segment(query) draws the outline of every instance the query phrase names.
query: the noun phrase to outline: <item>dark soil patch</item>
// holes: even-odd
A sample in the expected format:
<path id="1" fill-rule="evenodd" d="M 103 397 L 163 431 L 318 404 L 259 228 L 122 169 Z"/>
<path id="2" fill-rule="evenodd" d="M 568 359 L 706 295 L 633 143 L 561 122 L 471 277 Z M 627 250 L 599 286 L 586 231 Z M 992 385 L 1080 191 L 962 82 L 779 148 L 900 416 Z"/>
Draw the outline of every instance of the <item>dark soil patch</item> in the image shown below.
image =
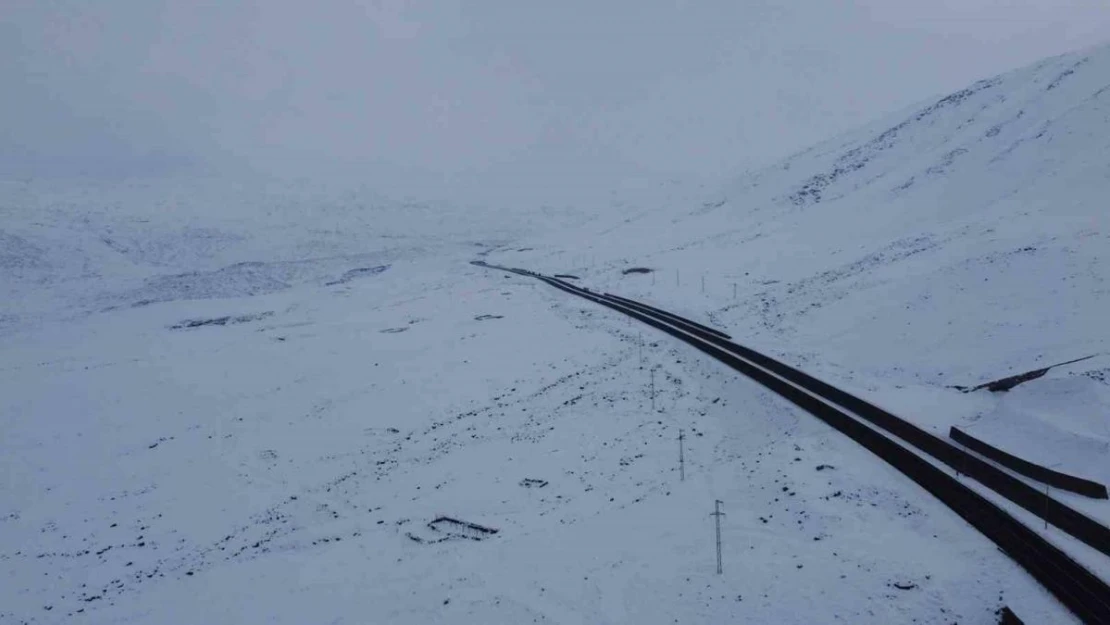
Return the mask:
<path id="1" fill-rule="evenodd" d="M 429 538 L 423 537 L 407 532 L 406 536 L 415 542 L 422 544 L 433 544 L 454 539 L 463 539 L 477 541 L 481 541 L 496 535 L 500 530 L 464 521 L 450 517 L 438 517 L 427 524 L 427 528 L 436 536 Z"/>
<path id="2" fill-rule="evenodd" d="M 185 320 L 177 324 L 170 326 L 170 329 L 178 330 L 183 329 L 190 329 L 207 326 L 222 326 L 245 323 L 260 320 L 271 316 L 275 313 L 271 311 L 261 313 L 235 316 L 227 316 L 203 319 L 195 319 Z"/>
<path id="3" fill-rule="evenodd" d="M 991 392 L 1005 392 L 1023 383 L 1041 378 L 1054 368 L 1087 360 L 1095 357 L 1095 355 L 1085 357 L 1056 364 L 1044 368 L 1038 369 L 978 385 L 970 388 L 958 385 L 951 387 L 966 393 L 973 392 L 978 390 L 985 389 Z"/>
<path id="4" fill-rule="evenodd" d="M 354 279 L 367 276 L 379 274 L 389 269 L 390 265 L 382 265 L 373 267 L 357 268 L 347 271 L 343 276 L 336 280 L 325 283 L 325 286 L 330 286 L 344 284 Z"/>

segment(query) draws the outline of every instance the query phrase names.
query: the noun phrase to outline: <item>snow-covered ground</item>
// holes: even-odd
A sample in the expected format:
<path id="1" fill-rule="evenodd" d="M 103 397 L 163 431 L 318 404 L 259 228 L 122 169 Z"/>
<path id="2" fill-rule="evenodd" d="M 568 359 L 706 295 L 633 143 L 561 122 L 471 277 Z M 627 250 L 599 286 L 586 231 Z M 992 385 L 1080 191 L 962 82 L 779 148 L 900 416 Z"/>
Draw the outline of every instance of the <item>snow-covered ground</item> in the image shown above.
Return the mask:
<path id="1" fill-rule="evenodd" d="M 985 436 L 1005 436 L 1008 449 L 1063 469 L 1106 481 L 1110 443 L 1110 334 L 1105 323 L 1110 313 L 1110 159 L 1110 47 L 1050 59 L 890 117 L 739 180 L 703 204 L 632 220 L 617 229 L 579 237 L 588 249 L 555 238 L 532 244 L 534 252 L 491 255 L 496 262 L 582 275 L 585 282 L 711 320 L 751 346 L 769 351 L 946 434 L 949 425 L 960 425 Z M 1097 357 L 1053 372 L 1007 395 L 963 395 L 953 389 L 1088 355 Z M 621 274 L 632 265 L 654 268 L 655 274 Z"/>
<path id="2" fill-rule="evenodd" d="M 1046 61 L 884 120 L 693 200 L 680 190 L 642 202 L 586 209 L 457 207 L 392 203 L 364 190 L 338 192 L 309 185 L 193 180 L 60 187 L 43 181 L 0 181 L 0 622 L 64 623 L 679 623 L 700 622 L 991 623 L 1004 603 L 1030 622 L 1068 622 L 1070 615 L 986 539 L 887 465 L 747 379 L 623 318 L 527 279 L 471 266 L 474 258 L 560 274 L 710 321 L 745 343 L 791 361 L 941 433 L 956 424 L 1015 453 L 1094 479 L 1110 480 L 1110 361 L 1106 356 L 1110 239 L 1105 198 L 1110 185 L 1110 48 Z M 1101 354 L 1001 395 L 963 394 L 951 389 L 1089 354 Z M 715 574 L 713 500 L 723 500 L 724 575 Z M 1109 522 L 1107 503 L 1068 501 Z M 443 516 L 497 529 L 489 535 L 438 520 Z M 678 431 L 685 431 L 686 480 L 679 481 Z M 654 273 L 623 275 L 632 266 L 651 267 Z"/>

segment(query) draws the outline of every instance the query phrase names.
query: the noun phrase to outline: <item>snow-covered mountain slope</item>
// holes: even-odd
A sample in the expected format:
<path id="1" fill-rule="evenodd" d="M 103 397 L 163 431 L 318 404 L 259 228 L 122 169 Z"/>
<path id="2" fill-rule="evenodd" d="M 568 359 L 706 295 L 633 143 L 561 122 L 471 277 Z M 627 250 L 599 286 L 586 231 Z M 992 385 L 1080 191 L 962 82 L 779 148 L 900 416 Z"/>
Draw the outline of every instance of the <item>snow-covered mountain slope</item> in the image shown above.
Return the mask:
<path id="1" fill-rule="evenodd" d="M 554 239 L 536 243 L 533 253 L 494 255 L 499 262 L 580 274 L 600 286 L 715 321 L 743 341 L 775 353 L 946 431 L 948 424 L 1026 432 L 1026 440 L 1009 443 L 1039 460 L 1107 481 L 1110 436 L 1110 391 L 1107 387 L 1110 294 L 1110 46 L 1052 59 L 972 86 L 808 150 L 774 167 L 744 176 L 695 209 L 658 214 L 591 237 L 588 251 Z M 1101 356 L 1053 373 L 1003 399 L 959 395 L 949 385 L 969 385 L 1090 354 Z M 1053 409 L 1029 411 L 1015 397 L 1043 393 Z M 655 274 L 622 275 L 621 270 L 635 264 L 657 269 Z M 1059 450 L 1042 445 L 1046 427 L 1062 439 Z"/>
<path id="2" fill-rule="evenodd" d="M 369 192 L 187 180 L 119 188 L 0 182 L 0 325 L 0 622 L 410 623 L 995 622 L 994 610 L 1007 603 L 1030 622 L 1069 622 L 1069 614 L 980 534 L 884 463 L 744 378 L 634 324 L 530 280 L 472 267 L 474 257 L 545 271 L 578 273 L 584 282 L 653 301 L 727 328 L 738 340 L 768 350 L 937 429 L 956 423 L 1018 451 L 1045 455 L 1065 469 L 1104 479 L 1107 358 L 1094 358 L 998 397 L 947 388 L 1106 349 L 1107 179 L 1109 50 L 1046 61 L 817 147 L 694 203 L 681 193 L 598 213 L 389 204 Z M 713 500 L 724 500 L 724 576 L 714 574 Z M 1110 568 L 1050 528 L 1049 536 L 1106 576 Z M 678 431 L 685 431 L 686 481 L 678 480 Z M 1106 520 L 1104 502 L 1069 501 Z M 489 535 L 442 516 L 495 528 Z M 653 267 L 656 273 L 623 275 L 633 265 Z"/>

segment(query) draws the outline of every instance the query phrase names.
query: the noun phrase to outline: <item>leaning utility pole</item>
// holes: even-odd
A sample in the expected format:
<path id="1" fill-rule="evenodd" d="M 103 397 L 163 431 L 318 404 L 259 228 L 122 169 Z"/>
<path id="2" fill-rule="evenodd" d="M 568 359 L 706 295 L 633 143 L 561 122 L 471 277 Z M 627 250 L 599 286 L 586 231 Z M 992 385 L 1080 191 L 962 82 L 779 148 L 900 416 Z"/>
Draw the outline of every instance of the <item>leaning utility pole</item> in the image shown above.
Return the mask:
<path id="1" fill-rule="evenodd" d="M 715 500 L 715 512 L 710 515 L 715 517 L 716 525 L 716 544 L 717 566 L 717 574 L 723 574 L 722 552 L 721 531 L 720 520 L 725 514 L 720 511 L 721 500 Z"/>

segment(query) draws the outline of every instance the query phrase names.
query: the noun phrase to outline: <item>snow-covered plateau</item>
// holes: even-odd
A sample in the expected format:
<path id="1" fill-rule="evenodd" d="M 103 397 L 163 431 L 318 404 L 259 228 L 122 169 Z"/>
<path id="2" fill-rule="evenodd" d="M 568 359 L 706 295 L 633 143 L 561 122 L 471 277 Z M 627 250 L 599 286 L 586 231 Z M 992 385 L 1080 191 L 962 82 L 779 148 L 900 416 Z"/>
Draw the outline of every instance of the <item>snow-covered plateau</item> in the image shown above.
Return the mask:
<path id="1" fill-rule="evenodd" d="M 1043 61 L 888 117 L 712 191 L 661 188 L 636 200 L 606 206 L 511 208 L 398 203 L 359 189 L 341 191 L 304 182 L 157 179 L 117 184 L 3 180 L 0 189 L 0 623 L 994 623 L 1003 604 L 1031 623 L 1072 623 L 1073 616 L 992 543 L 903 475 L 793 405 L 665 335 L 528 278 L 472 266 L 471 260 L 577 276 L 580 284 L 644 300 L 723 329 L 739 342 L 780 358 L 945 436 L 952 425 L 1033 462 L 1106 483 L 1110 468 L 1110 47 Z M 1110 577 L 1107 559 L 1022 510 L 1014 513 L 1103 577 Z M 1003 394 L 954 389 L 1090 355 Z M 1058 499 L 1110 524 L 1110 502 L 1054 493 Z M 723 575 L 716 572 L 713 501 L 722 500 Z M 685 480 L 680 479 L 679 432 L 683 432 Z"/>

